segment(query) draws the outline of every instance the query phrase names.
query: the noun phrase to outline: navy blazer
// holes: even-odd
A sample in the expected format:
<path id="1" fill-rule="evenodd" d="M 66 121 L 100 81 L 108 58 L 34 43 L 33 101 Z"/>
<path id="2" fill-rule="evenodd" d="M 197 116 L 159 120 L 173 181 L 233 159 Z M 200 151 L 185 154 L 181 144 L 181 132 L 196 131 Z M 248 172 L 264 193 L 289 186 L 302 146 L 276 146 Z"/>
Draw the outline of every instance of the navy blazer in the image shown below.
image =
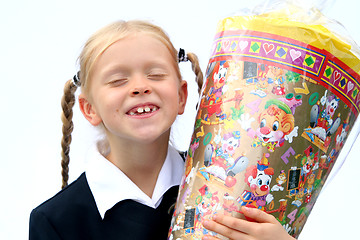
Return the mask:
<path id="1" fill-rule="evenodd" d="M 178 186 L 170 188 L 164 195 L 162 202 L 157 209 L 155 209 L 131 200 L 125 200 L 118 203 L 106 212 L 103 220 L 99 213 L 93 196 L 91 192 L 84 173 L 80 177 L 53 197 L 42 204 L 33 210 L 30 215 L 29 240 L 56 240 L 60 239 L 69 240 L 91 239 L 108 240 L 132 239 L 137 240 L 152 239 L 156 240 L 167 239 L 169 229 L 172 215 L 171 209 L 176 200 L 178 190 Z"/>

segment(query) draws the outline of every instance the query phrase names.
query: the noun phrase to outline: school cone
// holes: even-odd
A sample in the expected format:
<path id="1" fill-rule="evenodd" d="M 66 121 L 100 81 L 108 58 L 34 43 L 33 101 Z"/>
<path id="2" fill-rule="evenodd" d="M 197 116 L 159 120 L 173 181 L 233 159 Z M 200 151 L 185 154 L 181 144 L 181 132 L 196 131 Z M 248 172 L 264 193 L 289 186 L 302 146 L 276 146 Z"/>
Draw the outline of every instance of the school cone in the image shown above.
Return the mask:
<path id="1" fill-rule="evenodd" d="M 360 107 L 360 62 L 355 45 L 350 45 L 346 39 L 341 38 L 327 26 L 329 20 L 314 8 L 310 13 L 298 7 L 289 5 L 284 9 L 279 9 L 258 15 L 228 17 L 219 22 L 206 74 L 206 82 L 202 94 L 191 144 L 188 153 L 185 172 L 169 233 L 169 239 L 200 239 L 205 234 L 210 234 L 202 225 L 202 221 L 209 218 L 217 212 L 243 218 L 239 207 L 244 206 L 257 208 L 274 215 L 293 237 L 298 237 L 315 202 L 359 113 Z"/>

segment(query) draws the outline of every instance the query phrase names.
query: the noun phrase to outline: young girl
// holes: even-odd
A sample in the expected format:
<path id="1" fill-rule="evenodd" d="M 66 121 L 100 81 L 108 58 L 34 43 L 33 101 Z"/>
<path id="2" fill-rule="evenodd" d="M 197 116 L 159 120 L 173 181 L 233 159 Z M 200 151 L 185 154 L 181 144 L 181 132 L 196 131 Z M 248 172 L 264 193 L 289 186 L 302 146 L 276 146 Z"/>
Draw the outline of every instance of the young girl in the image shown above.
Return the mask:
<path id="1" fill-rule="evenodd" d="M 80 56 L 80 72 L 74 80 L 66 83 L 62 104 L 63 108 L 63 136 L 62 144 L 63 190 L 33 210 L 30 217 L 30 239 L 166 239 L 171 219 L 171 210 L 175 202 L 184 167 L 184 162 L 179 153 L 169 144 L 170 128 L 176 117 L 184 112 L 187 96 L 187 83 L 181 78 L 178 61 L 190 59 L 199 87 L 202 83 L 202 75 L 197 58 L 194 54 L 183 55 L 182 51 L 178 54 L 166 34 L 158 27 L 142 21 L 121 22 L 111 24 L 95 33 L 87 42 Z M 106 138 L 106 142 L 99 142 L 90 154 L 89 163 L 85 172 L 75 181 L 67 186 L 68 176 L 69 150 L 72 128 L 72 108 L 74 104 L 74 93 L 79 85 L 82 91 L 79 97 L 79 106 L 84 116 L 92 125 L 103 128 Z M 205 227 L 233 239 L 265 239 L 292 239 L 272 216 L 257 210 L 243 208 L 244 214 L 258 222 L 249 222 L 231 217 L 219 215 L 212 221 L 204 222 Z"/>

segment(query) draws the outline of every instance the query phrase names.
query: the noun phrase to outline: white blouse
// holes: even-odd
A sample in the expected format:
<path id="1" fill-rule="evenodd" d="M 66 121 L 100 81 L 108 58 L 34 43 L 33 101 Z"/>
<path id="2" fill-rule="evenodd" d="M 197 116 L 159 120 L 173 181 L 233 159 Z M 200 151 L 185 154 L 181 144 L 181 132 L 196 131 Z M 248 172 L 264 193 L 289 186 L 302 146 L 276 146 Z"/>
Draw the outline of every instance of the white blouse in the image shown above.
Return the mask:
<path id="1" fill-rule="evenodd" d="M 148 196 L 135 184 L 118 168 L 104 157 L 100 153 L 97 147 L 95 146 L 90 149 L 88 161 L 85 172 L 88 183 L 95 200 L 99 213 L 103 219 L 106 211 L 110 209 L 119 202 L 128 199 L 130 199 L 153 208 L 157 208 L 160 204 L 164 193 L 173 186 L 180 185 L 181 180 L 184 170 L 184 162 L 180 155 L 173 147 L 169 145 L 167 155 L 164 163 L 160 171 L 155 187 L 152 198 Z"/>

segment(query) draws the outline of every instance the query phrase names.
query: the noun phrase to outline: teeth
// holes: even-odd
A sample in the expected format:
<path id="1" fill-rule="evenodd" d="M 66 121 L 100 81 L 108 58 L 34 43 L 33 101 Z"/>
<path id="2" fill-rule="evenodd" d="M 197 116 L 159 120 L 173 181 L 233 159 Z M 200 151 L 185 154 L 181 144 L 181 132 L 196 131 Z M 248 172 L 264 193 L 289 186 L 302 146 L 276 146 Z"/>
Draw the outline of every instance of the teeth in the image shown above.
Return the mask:
<path id="1" fill-rule="evenodd" d="M 144 107 L 139 107 L 134 111 L 129 112 L 130 115 L 134 115 L 138 114 L 149 113 L 157 111 L 159 109 L 155 106 L 146 106 Z"/>

